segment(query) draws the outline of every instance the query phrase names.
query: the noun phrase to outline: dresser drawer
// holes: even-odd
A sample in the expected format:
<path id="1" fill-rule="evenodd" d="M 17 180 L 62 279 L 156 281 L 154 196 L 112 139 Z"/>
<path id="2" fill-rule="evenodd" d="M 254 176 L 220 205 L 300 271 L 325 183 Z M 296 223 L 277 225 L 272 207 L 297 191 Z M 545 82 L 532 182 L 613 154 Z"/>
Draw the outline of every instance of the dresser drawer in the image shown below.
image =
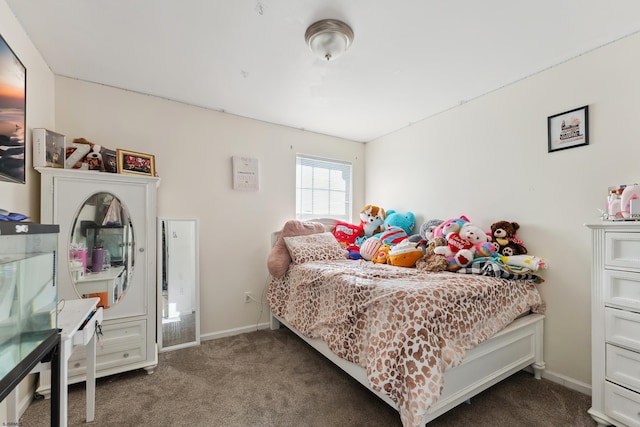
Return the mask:
<path id="1" fill-rule="evenodd" d="M 606 344 L 606 370 L 605 374 L 607 379 L 626 387 L 630 388 L 635 391 L 640 391 L 640 353 L 635 352 L 611 345 Z"/>
<path id="2" fill-rule="evenodd" d="M 615 344 L 633 350 L 640 351 L 640 314 L 612 308 L 605 308 L 605 339 L 607 343 Z"/>
<path id="3" fill-rule="evenodd" d="M 640 427 L 640 395 L 627 389 L 605 381 L 604 388 L 604 409 L 606 414 L 630 427 Z"/>
<path id="4" fill-rule="evenodd" d="M 640 273 L 627 272 L 616 270 L 604 270 L 605 281 L 604 286 L 604 296 L 605 304 L 626 308 L 640 312 Z"/>
<path id="5" fill-rule="evenodd" d="M 618 232 L 607 232 L 605 235 L 605 268 L 632 268 L 640 270 L 640 233 L 636 232 L 616 233 Z"/>

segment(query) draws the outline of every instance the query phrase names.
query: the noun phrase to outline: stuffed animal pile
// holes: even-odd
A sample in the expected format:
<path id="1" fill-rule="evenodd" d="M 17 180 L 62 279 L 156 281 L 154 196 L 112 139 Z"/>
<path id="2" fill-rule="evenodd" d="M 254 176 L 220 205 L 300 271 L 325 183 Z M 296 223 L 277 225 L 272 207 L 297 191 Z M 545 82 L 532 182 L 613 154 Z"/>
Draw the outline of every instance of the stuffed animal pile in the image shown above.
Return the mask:
<path id="1" fill-rule="evenodd" d="M 373 205 L 367 205 L 360 211 L 360 221 L 358 225 L 338 222 L 334 230 L 334 237 L 348 250 L 350 258 L 405 267 L 415 267 L 427 271 L 449 271 L 454 272 L 469 266 L 479 259 L 498 259 L 505 264 L 534 271 L 547 267 L 541 258 L 528 256 L 526 247 L 516 234 L 520 227 L 518 223 L 503 220 L 492 223 L 489 233 L 475 225 L 464 215 L 446 220 L 430 219 L 420 226 L 418 233 L 414 234 L 416 218 L 414 213 L 409 211 L 403 213 Z"/>
<path id="2" fill-rule="evenodd" d="M 414 267 L 417 260 L 424 255 L 423 249 L 418 244 L 407 240 L 415 228 L 415 216 L 413 212 L 407 212 L 401 213 L 394 210 L 387 210 L 377 205 L 367 205 L 360 211 L 360 223 L 356 225 L 339 221 L 334 229 L 333 233 L 336 240 L 348 250 L 350 259 L 361 259 L 378 263 L 387 263 L 407 267 Z"/>
<path id="3" fill-rule="evenodd" d="M 491 231 L 486 233 L 480 228 L 474 225 L 464 216 L 443 221 L 443 222 L 433 230 L 432 238 L 429 243 L 424 257 L 417 262 L 417 267 L 427 271 L 456 271 L 469 266 L 475 262 L 490 259 L 505 265 L 506 270 L 521 272 L 535 272 L 546 267 L 545 261 L 538 257 L 527 255 L 527 250 L 524 244 L 516 235 L 516 231 L 520 228 L 518 223 L 501 220 L 491 224 Z"/>

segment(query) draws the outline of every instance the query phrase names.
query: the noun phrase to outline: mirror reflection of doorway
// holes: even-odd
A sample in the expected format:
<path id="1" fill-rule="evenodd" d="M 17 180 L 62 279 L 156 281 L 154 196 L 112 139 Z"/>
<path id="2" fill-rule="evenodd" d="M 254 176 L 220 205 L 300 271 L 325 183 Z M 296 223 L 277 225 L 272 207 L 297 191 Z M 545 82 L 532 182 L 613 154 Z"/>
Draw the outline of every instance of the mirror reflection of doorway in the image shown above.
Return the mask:
<path id="1" fill-rule="evenodd" d="M 159 292 L 161 296 L 160 307 L 160 319 L 162 335 L 159 340 L 161 348 L 165 350 L 181 348 L 200 344 L 199 321 L 198 238 L 197 219 L 174 219 L 162 218 L 159 223 L 160 262 L 159 267 L 160 287 Z"/>

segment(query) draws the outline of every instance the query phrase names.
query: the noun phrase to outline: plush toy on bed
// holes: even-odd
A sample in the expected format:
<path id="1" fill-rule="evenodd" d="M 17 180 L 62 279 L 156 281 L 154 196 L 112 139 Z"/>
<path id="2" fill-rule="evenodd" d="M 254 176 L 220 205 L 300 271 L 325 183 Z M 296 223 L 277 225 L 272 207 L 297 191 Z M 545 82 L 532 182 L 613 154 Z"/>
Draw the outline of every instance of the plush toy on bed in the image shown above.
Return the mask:
<path id="1" fill-rule="evenodd" d="M 376 254 L 371 261 L 375 263 L 380 263 L 384 264 L 387 263 L 388 259 L 388 253 L 390 249 L 390 245 L 386 244 L 381 244 L 378 249 Z"/>
<path id="2" fill-rule="evenodd" d="M 458 232 L 462 226 L 464 224 L 471 221 L 465 216 L 459 216 L 461 217 L 446 220 L 436 227 L 433 231 L 433 237 L 446 237 L 446 235 L 452 232 Z"/>
<path id="3" fill-rule="evenodd" d="M 424 256 L 416 262 L 416 267 L 421 270 L 436 272 L 449 270 L 450 261 L 443 255 L 436 254 L 434 251 L 436 247 L 448 245 L 445 237 L 434 237 L 427 245 Z"/>
<path id="4" fill-rule="evenodd" d="M 354 244 L 349 244 L 346 248 L 348 255 L 347 255 L 349 259 L 356 260 L 361 259 L 362 257 L 360 253 L 360 249 L 358 245 Z"/>
<path id="5" fill-rule="evenodd" d="M 447 246 L 439 246 L 434 249 L 434 253 L 442 255 L 446 257 L 453 257 L 456 263 L 450 266 L 449 270 L 455 270 L 469 265 L 476 256 L 476 248 L 478 244 L 486 243 L 490 241 L 489 237 L 481 228 L 469 223 L 465 223 L 458 232 L 452 232 L 446 235 Z"/>
<path id="6" fill-rule="evenodd" d="M 347 247 L 354 244 L 357 244 L 356 240 L 360 235 L 362 231 L 359 226 L 341 221 L 337 221 L 337 222 L 333 230 L 333 234 L 336 239 L 342 246 Z"/>
<path id="7" fill-rule="evenodd" d="M 426 248 L 428 244 L 434 237 L 433 232 L 438 226 L 444 222 L 444 221 L 437 219 L 431 219 L 421 225 L 420 229 L 418 234 L 414 234 L 409 236 L 408 240 L 412 242 L 417 243 L 424 253 L 426 253 Z"/>
<path id="8" fill-rule="evenodd" d="M 411 212 L 407 212 L 403 214 L 397 212 L 393 210 L 388 210 L 384 222 L 384 231 L 373 236 L 379 238 L 383 244 L 393 246 L 408 238 L 412 233 L 415 226 L 415 215 Z"/>
<path id="9" fill-rule="evenodd" d="M 402 228 L 406 232 L 407 236 L 412 235 L 415 228 L 415 216 L 413 212 L 409 211 L 405 213 L 400 213 L 393 210 L 389 210 L 384 221 L 383 225 L 385 229 L 395 226 Z"/>
<path id="10" fill-rule="evenodd" d="M 516 233 L 520 226 L 515 222 L 511 222 L 502 220 L 494 223 L 491 226 L 491 240 L 495 248 L 497 253 L 504 256 L 521 255 L 527 254 L 527 250 L 522 241 L 517 238 Z"/>
<path id="11" fill-rule="evenodd" d="M 363 234 L 365 238 L 371 237 L 371 236 L 384 230 L 383 225 L 386 217 L 386 213 L 384 209 L 378 206 L 372 205 L 366 205 L 360 212 L 361 226 L 363 230 Z"/>
<path id="12" fill-rule="evenodd" d="M 387 263 L 395 266 L 406 267 L 415 267 L 417 261 L 423 257 L 422 249 L 418 248 L 416 243 L 410 242 L 407 238 L 400 243 L 390 248 L 387 257 Z"/>
<path id="13" fill-rule="evenodd" d="M 381 247 L 382 243 L 379 238 L 372 237 L 365 240 L 360 247 L 359 253 L 362 258 L 368 261 L 372 261 L 378 254 L 379 248 Z"/>

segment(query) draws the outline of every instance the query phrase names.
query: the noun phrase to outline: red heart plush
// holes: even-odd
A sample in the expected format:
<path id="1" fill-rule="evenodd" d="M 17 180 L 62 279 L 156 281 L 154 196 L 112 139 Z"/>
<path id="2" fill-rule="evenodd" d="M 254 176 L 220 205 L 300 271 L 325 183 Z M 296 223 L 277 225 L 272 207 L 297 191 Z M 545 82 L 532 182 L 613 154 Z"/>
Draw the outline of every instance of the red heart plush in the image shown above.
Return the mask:
<path id="1" fill-rule="evenodd" d="M 472 261 L 463 255 L 459 255 L 456 259 L 456 260 L 461 266 L 465 266 L 469 264 Z"/>
<path id="2" fill-rule="evenodd" d="M 448 245 L 453 252 L 457 252 L 462 249 L 469 249 L 473 247 L 473 242 L 467 240 L 462 238 L 458 233 L 453 233 L 447 236 L 448 241 Z"/>

